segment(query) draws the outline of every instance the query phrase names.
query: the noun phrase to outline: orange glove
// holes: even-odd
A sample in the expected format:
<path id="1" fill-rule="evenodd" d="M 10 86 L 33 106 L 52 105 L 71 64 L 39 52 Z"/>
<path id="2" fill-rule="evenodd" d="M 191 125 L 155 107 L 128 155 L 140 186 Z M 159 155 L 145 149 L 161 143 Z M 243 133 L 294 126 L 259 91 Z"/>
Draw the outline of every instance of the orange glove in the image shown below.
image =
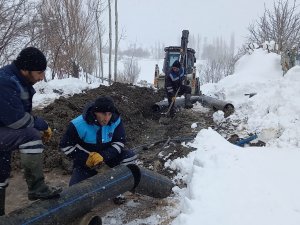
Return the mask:
<path id="1" fill-rule="evenodd" d="M 92 168 L 99 164 L 103 162 L 103 158 L 99 153 L 95 152 L 91 152 L 90 151 L 89 156 L 86 162 L 86 166 L 90 168 Z"/>
<path id="2" fill-rule="evenodd" d="M 50 141 L 50 140 L 52 136 L 52 131 L 50 127 L 48 125 L 48 129 L 44 131 L 43 130 L 42 137 L 44 143 L 45 141 L 45 143 Z"/>

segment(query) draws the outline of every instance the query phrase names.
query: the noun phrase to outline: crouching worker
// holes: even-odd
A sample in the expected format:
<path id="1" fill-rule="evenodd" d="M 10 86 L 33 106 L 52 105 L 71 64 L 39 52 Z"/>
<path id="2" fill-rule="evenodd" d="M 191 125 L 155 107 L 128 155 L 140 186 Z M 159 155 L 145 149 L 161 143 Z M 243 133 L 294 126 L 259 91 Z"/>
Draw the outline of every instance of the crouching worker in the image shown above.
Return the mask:
<path id="1" fill-rule="evenodd" d="M 58 197 L 62 189 L 48 186 L 44 181 L 42 152 L 44 148 L 43 141 L 49 141 L 52 133 L 50 128 L 47 123 L 43 118 L 31 115 L 32 107 L 32 99 L 35 92 L 33 86 L 35 83 L 44 79 L 47 61 L 43 53 L 39 50 L 33 47 L 29 47 L 22 50 L 15 61 L 11 64 L 0 69 L 0 103 L 1 107 L 0 114 L 0 215 L 5 215 L 5 190 L 8 185 L 8 180 L 11 170 L 11 155 L 13 151 L 18 149 L 20 153 L 21 164 L 24 170 L 24 174 L 28 187 L 28 196 L 29 200 L 44 199 L 49 199 Z"/>
<path id="2" fill-rule="evenodd" d="M 130 164 L 135 163 L 136 157 L 135 153 L 130 150 L 124 149 L 125 139 L 125 131 L 118 111 L 115 107 L 114 103 L 111 97 L 103 96 L 95 100 L 95 102 L 87 106 L 82 115 L 79 116 L 71 121 L 60 143 L 60 148 L 67 156 L 73 160 L 73 170 L 69 185 L 73 185 L 97 174 L 95 167 L 103 162 L 111 168 L 121 164 Z"/>
<path id="3" fill-rule="evenodd" d="M 194 107 L 191 101 L 191 87 L 187 85 L 183 85 L 183 81 L 184 81 L 186 75 L 184 69 L 178 60 L 176 60 L 172 65 L 172 66 L 167 76 L 165 76 L 165 88 L 167 95 L 169 106 L 172 104 L 170 111 L 170 115 L 172 118 L 175 114 L 175 104 L 173 104 L 175 101 L 176 97 L 175 96 L 177 92 L 178 97 L 179 96 L 184 95 L 185 97 L 185 108 L 189 109 Z"/>

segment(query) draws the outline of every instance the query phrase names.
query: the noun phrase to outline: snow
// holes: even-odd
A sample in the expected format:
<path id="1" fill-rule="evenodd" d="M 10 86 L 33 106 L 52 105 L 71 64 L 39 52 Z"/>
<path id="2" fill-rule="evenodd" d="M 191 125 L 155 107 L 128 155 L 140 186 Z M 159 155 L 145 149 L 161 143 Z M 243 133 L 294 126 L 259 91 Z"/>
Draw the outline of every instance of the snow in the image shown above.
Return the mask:
<path id="1" fill-rule="evenodd" d="M 99 87 L 100 83 L 98 82 L 93 82 L 93 84 L 88 84 L 84 81 L 79 79 L 73 78 L 68 78 L 64 79 L 57 79 L 51 80 L 47 82 L 42 81 L 35 84 L 34 87 L 37 92 L 34 96 L 33 99 L 33 107 L 40 108 L 45 106 L 49 104 L 55 100 L 56 99 L 62 96 L 66 97 L 74 95 L 74 94 L 83 92 L 85 90 L 94 88 Z"/>
<path id="2" fill-rule="evenodd" d="M 280 147 L 289 146 L 300 147 L 300 137 L 298 129 L 300 122 L 300 109 L 299 100 L 300 90 L 299 86 L 300 82 L 299 71 L 300 73 L 300 66 L 295 66 L 283 77 L 280 66 L 280 56 L 273 53 L 267 53 L 262 50 L 256 50 L 253 54 L 244 56 L 238 61 L 235 74 L 225 78 L 217 84 L 204 85 L 202 88 L 203 93 L 210 95 L 215 95 L 233 103 L 236 109 L 236 113 L 232 117 L 233 120 L 240 120 L 247 117 L 246 124 L 240 124 L 250 132 L 254 132 L 259 134 L 261 139 L 263 139 L 271 146 L 276 146 Z M 248 93 L 257 93 L 252 98 L 244 95 Z"/>
<path id="3" fill-rule="evenodd" d="M 213 119 L 214 123 L 219 124 L 220 124 L 225 121 L 224 112 L 220 110 L 216 111 L 213 115 Z"/>
<path id="4" fill-rule="evenodd" d="M 299 149 L 300 141 L 299 124 L 300 92 L 300 66 L 293 67 L 283 78 L 280 66 L 280 56 L 273 53 L 268 54 L 262 50 L 256 50 L 250 55 L 246 55 L 237 62 L 236 72 L 232 75 L 223 79 L 217 84 L 209 84 L 202 87 L 203 93 L 213 96 L 222 97 L 225 101 L 230 101 L 234 104 L 236 111 L 229 119 L 233 121 L 240 121 L 240 127 L 249 132 L 257 132 L 260 139 L 264 138 L 267 143 L 267 147 L 248 147 L 242 148 L 231 144 L 216 132 L 211 129 L 201 130 L 194 141 L 189 145 L 198 149 L 185 158 L 166 163 L 166 165 L 181 172 L 176 178 L 184 180 L 187 184 L 187 189 L 174 189 L 181 198 L 181 214 L 173 221 L 172 225 L 184 224 L 189 225 L 197 224 L 214 225 L 220 224 L 225 225 L 263 225 L 267 224 L 278 225 L 286 224 L 291 225 L 300 224 L 300 204 L 299 199 L 300 177 L 298 173 L 300 166 L 300 153 Z M 219 121 L 221 117 L 217 111 L 214 115 L 214 120 Z M 258 93 L 252 97 L 244 96 L 248 93 Z"/>
<path id="5" fill-rule="evenodd" d="M 140 65 L 141 71 L 138 80 L 144 80 L 148 82 L 149 83 L 153 84 L 154 80 L 155 65 L 158 64 L 161 73 L 162 71 L 163 59 L 159 60 L 151 59 L 141 59 L 138 61 L 139 67 Z"/>
<path id="6" fill-rule="evenodd" d="M 280 56 L 273 53 L 268 53 L 261 49 L 257 49 L 252 54 L 243 56 L 236 64 L 235 73 L 225 78 L 216 84 L 207 84 L 202 86 L 202 93 L 232 102 L 235 107 L 235 113 L 226 119 L 239 125 L 236 131 L 237 134 L 256 132 L 260 140 L 266 141 L 267 147 L 239 147 L 230 143 L 215 131 L 209 128 L 200 131 L 194 141 L 185 144 L 197 149 L 185 157 L 166 162 L 165 166 L 178 171 L 175 180 L 183 180 L 187 185 L 185 189 L 174 186 L 175 198 L 179 200 L 179 204 L 175 204 L 172 210 L 168 209 L 170 215 L 175 218 L 171 225 L 262 225 L 270 224 L 275 225 L 300 225 L 300 162 L 300 121 L 300 66 L 294 67 L 283 77 L 280 64 Z M 64 80 L 54 80 L 47 83 L 40 83 L 35 86 L 38 90 L 44 89 L 42 94 L 39 90 L 34 99 L 34 106 L 40 107 L 58 97 L 57 93 L 53 93 L 52 89 L 63 90 L 65 97 L 83 91 L 87 88 L 92 88 L 98 85 L 94 83 L 92 87 L 83 81 L 69 78 Z M 155 62 L 144 60 L 140 62 L 141 70 L 140 80 L 152 81 L 154 72 Z M 138 220 L 129 224 L 158 224 L 160 220 L 157 216 L 152 215 L 142 221 Z M 215 123 L 221 123 L 225 120 L 223 112 L 217 112 L 213 115 Z M 200 105 L 195 103 L 194 110 L 206 110 Z M 117 218 L 113 218 L 109 221 L 114 225 L 118 222 Z M 198 124 L 191 124 L 191 129 L 195 128 Z M 252 93 L 256 94 L 249 98 Z"/>
<path id="7" fill-rule="evenodd" d="M 253 148 L 255 147 L 241 148 L 229 143 L 221 136 L 213 130 L 209 129 L 200 132 L 191 146 L 195 147 L 199 150 L 188 156 L 182 164 L 182 159 L 178 159 L 172 162 L 172 167 L 181 171 L 185 174 L 184 178 L 188 185 L 187 190 L 179 190 L 179 192 L 184 191 L 184 197 L 181 208 L 182 212 L 172 224 L 176 225 L 181 224 L 197 224 L 214 225 L 218 224 L 227 225 L 257 225 L 270 224 L 274 225 L 287 224 L 299 224 L 300 220 L 300 203 L 298 200 L 300 196 L 300 177 L 296 175 L 299 168 L 300 151 L 296 148 L 285 149 L 279 148 Z"/>

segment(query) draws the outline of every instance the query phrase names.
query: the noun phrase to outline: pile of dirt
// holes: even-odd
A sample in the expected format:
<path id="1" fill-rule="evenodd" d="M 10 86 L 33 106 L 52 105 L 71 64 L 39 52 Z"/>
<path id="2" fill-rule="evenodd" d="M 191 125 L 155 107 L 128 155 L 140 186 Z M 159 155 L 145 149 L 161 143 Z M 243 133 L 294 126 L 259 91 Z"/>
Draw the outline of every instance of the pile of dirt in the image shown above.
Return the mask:
<path id="1" fill-rule="evenodd" d="M 82 113 L 86 105 L 102 95 L 108 95 L 113 98 L 123 121 L 126 130 L 127 148 L 134 148 L 140 156 L 139 159 L 142 164 L 156 171 L 163 173 L 163 162 L 169 158 L 187 155 L 186 154 L 192 150 L 182 146 L 179 141 L 172 141 L 172 138 L 191 136 L 195 135 L 199 129 L 208 127 L 213 125 L 211 113 L 206 114 L 183 109 L 179 111 L 169 125 L 165 125 L 159 124 L 159 118 L 161 114 L 157 112 L 153 112 L 151 108 L 155 102 L 161 101 L 164 97 L 164 91 L 159 91 L 149 88 L 135 86 L 127 84 L 115 83 L 110 86 L 102 86 L 68 98 L 62 97 L 56 100 L 51 104 L 41 110 L 35 110 L 34 114 L 45 118 L 54 132 L 54 134 L 50 142 L 46 144 L 44 154 L 44 164 L 46 169 L 60 168 L 64 171 L 70 172 L 71 168 L 71 163 L 64 154 L 59 151 L 59 142 L 70 121 Z M 15 153 L 12 167 L 16 169 L 20 167 L 17 153 Z M 191 126 L 192 123 L 197 123 L 198 127 L 192 131 Z M 149 149 L 146 145 L 150 145 L 156 142 L 158 143 Z"/>

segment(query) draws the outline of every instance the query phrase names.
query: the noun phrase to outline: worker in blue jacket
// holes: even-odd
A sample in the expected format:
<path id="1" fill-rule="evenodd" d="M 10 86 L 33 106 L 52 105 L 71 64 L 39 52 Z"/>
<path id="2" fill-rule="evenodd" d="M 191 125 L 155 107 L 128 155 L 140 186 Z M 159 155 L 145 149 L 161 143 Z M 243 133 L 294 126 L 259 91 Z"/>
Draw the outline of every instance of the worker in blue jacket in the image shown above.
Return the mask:
<path id="1" fill-rule="evenodd" d="M 111 97 L 107 96 L 101 96 L 85 108 L 83 114 L 72 120 L 61 140 L 60 147 L 63 153 L 73 160 L 73 169 L 71 178 L 69 184 L 70 186 L 97 174 L 95 168 L 103 162 L 110 167 L 114 167 L 120 164 L 125 165 L 135 163 L 136 157 L 135 153 L 131 150 L 125 148 L 125 132 L 123 124 L 118 111 L 115 106 Z"/>
<path id="2" fill-rule="evenodd" d="M 8 185 L 8 180 L 11 170 L 11 155 L 13 150 L 20 150 L 20 158 L 28 188 L 28 196 L 29 200 L 44 199 L 48 199 L 58 197 L 61 191 L 61 188 L 50 187 L 44 183 L 42 152 L 44 148 L 43 141 L 48 142 L 52 133 L 51 129 L 43 118 L 32 115 L 32 99 L 35 92 L 33 86 L 35 83 L 44 79 L 47 62 L 43 53 L 35 47 L 29 47 L 22 50 L 12 64 L 5 66 L 0 69 L 0 161 L 0 215 L 5 215 L 5 189 Z"/>
<path id="3" fill-rule="evenodd" d="M 167 95 L 169 106 L 169 108 L 171 104 L 173 104 L 170 111 L 170 115 L 172 118 L 175 114 L 175 109 L 174 105 L 176 97 L 175 97 L 177 90 L 178 92 L 178 96 L 184 95 L 185 97 L 185 108 L 191 108 L 194 106 L 191 102 L 191 87 L 187 85 L 184 85 L 183 82 L 186 76 L 184 68 L 183 68 L 178 60 L 176 60 L 172 65 L 172 66 L 169 72 L 165 77 L 165 88 Z"/>

